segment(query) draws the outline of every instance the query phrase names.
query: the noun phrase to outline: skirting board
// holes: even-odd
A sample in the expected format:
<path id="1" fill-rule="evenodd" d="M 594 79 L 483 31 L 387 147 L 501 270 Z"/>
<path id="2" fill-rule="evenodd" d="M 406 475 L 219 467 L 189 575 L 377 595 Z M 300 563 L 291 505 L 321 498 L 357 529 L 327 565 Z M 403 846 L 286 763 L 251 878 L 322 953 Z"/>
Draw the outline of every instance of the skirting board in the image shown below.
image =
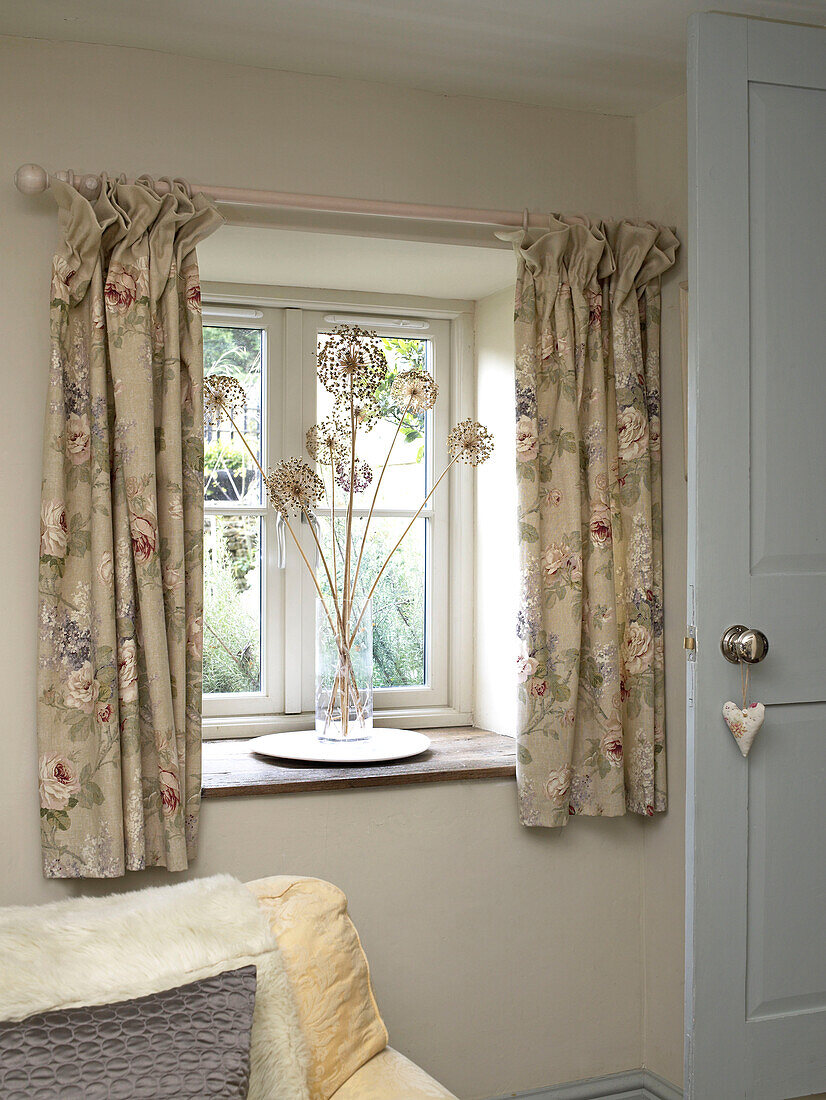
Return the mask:
<path id="1" fill-rule="evenodd" d="M 527 1092 L 505 1094 L 495 1100 L 682 1100 L 684 1092 L 648 1070 L 632 1070 L 616 1074 Z"/>

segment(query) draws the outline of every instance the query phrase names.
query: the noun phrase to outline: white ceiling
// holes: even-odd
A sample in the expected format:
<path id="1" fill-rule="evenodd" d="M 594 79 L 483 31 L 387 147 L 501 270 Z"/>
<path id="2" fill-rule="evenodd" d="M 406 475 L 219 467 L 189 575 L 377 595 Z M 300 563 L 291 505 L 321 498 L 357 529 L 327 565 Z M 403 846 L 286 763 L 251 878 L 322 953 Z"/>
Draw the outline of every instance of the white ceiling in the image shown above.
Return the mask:
<path id="1" fill-rule="evenodd" d="M 685 80 L 686 20 L 691 13 L 712 6 L 702 0 L 174 0 L 0 0 L 0 34 L 131 46 L 262 67 L 377 81 L 448 94 L 486 97 L 539 105 L 556 105 L 620 115 L 638 114 L 682 93 Z M 722 0 L 720 7 L 729 12 L 800 22 L 826 23 L 826 0 Z"/>
<path id="2" fill-rule="evenodd" d="M 227 225 L 197 247 L 201 277 L 206 282 L 240 282 L 285 287 L 298 287 L 375 292 L 387 294 L 476 300 L 514 283 L 516 262 L 512 250 L 405 240 L 399 240 Z"/>

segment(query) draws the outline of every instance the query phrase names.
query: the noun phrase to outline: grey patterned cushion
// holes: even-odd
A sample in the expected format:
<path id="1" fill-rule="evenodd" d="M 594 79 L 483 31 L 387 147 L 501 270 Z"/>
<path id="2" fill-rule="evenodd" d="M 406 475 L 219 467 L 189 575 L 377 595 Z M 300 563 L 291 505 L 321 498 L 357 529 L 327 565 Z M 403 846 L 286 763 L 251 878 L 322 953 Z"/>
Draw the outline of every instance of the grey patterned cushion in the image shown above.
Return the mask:
<path id="1" fill-rule="evenodd" d="M 234 1100 L 248 1096 L 250 1042 L 256 983 L 256 967 L 251 965 L 156 994 L 112 1004 L 60 1010 L 34 1015 L 16 1023 L 0 1023 L 0 1096 L 5 1100 L 186 1100 Z"/>

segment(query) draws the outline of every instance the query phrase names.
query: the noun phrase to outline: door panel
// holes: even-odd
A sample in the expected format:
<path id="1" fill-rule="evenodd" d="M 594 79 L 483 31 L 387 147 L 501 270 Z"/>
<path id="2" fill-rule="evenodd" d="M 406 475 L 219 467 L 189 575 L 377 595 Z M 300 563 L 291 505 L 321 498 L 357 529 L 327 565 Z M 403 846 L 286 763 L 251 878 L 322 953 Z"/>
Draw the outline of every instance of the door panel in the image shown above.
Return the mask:
<path id="1" fill-rule="evenodd" d="M 748 845 L 747 1012 L 749 1020 L 826 1007 L 826 950 L 812 952 L 814 928 L 818 936 L 826 907 L 826 857 L 823 850 L 826 837 L 826 764 L 823 749 L 826 739 L 826 707 L 822 703 L 768 708 L 765 724 L 748 759 Z"/>
<path id="2" fill-rule="evenodd" d="M 826 370 L 811 371 L 807 364 L 821 364 L 826 346 L 826 314 L 823 279 L 826 274 L 826 257 L 817 253 L 823 242 L 817 227 L 826 210 L 823 193 L 812 190 L 812 175 L 823 175 L 826 138 L 826 91 L 753 83 L 749 89 L 750 160 L 749 183 L 751 266 L 751 574 L 826 573 L 826 508 L 816 506 L 822 497 L 826 452 L 824 413 L 826 406 Z M 800 510 L 799 499 L 808 500 L 814 506 Z M 801 436 L 809 445 L 799 446 Z"/>
<path id="3" fill-rule="evenodd" d="M 690 35 L 690 212 L 689 579 L 696 611 L 697 661 L 689 666 L 689 714 L 686 1096 L 698 1100 L 785 1100 L 826 1090 L 826 534 L 826 31 L 715 15 L 694 17 Z M 751 698 L 767 703 L 765 723 L 747 760 L 743 759 L 719 713 L 724 701 L 741 697 L 740 672 L 719 654 L 720 633 L 734 622 L 756 627 L 768 634 L 771 653 L 751 674 Z"/>

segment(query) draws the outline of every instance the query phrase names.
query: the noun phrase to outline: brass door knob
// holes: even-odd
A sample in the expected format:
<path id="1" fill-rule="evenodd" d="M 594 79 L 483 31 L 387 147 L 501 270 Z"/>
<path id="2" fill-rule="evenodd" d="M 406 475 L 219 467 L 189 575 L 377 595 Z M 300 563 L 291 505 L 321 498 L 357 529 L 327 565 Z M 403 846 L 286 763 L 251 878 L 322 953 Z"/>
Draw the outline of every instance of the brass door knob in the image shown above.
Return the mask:
<path id="1" fill-rule="evenodd" d="M 752 628 L 747 628 L 741 625 L 735 625 L 728 628 L 723 635 L 721 641 L 721 650 L 724 656 L 729 662 L 736 664 L 743 662 L 750 664 L 756 664 L 762 662 L 768 654 L 769 644 L 767 637 L 762 631 Z"/>

